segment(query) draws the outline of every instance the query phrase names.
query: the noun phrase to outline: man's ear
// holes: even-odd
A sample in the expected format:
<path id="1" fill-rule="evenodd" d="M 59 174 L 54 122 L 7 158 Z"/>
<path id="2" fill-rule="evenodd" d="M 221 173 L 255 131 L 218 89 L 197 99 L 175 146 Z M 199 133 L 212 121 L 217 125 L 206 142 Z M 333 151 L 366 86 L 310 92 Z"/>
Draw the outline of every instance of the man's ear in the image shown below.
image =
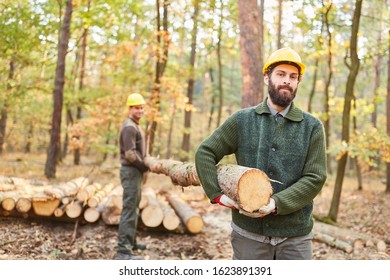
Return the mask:
<path id="1" fill-rule="evenodd" d="M 264 84 L 268 86 L 269 82 L 269 78 L 268 74 L 264 74 Z"/>

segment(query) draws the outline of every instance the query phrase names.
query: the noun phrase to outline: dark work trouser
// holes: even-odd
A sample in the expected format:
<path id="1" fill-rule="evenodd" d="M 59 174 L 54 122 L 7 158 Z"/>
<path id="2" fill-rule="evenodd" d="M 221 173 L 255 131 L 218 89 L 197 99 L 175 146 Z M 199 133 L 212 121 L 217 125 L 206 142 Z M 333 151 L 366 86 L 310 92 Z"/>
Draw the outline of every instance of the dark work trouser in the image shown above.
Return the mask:
<path id="1" fill-rule="evenodd" d="M 120 178 L 123 189 L 123 208 L 121 214 L 119 226 L 118 237 L 118 244 L 117 253 L 132 254 L 132 249 L 135 245 L 136 232 L 138 221 L 139 210 L 138 208 L 141 196 L 141 192 L 142 174 L 137 168 L 129 166 L 122 166 L 120 169 Z"/>
<path id="2" fill-rule="evenodd" d="M 291 237 L 276 245 L 273 245 L 253 240 L 242 236 L 233 230 L 231 234 L 231 241 L 234 252 L 233 259 L 238 260 L 270 260 L 274 259 L 279 260 L 310 260 L 312 257 L 312 240 L 313 236 L 312 233 L 303 236 Z"/>

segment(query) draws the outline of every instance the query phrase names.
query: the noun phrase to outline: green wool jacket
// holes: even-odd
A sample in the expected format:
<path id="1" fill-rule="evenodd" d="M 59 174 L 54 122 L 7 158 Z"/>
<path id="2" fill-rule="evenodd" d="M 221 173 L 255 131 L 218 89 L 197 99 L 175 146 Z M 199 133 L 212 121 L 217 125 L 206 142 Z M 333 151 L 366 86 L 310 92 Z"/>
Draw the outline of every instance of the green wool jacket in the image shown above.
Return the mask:
<path id="1" fill-rule="evenodd" d="M 271 183 L 274 191 L 273 197 L 277 207 L 277 213 L 268 215 L 262 218 L 253 218 L 240 214 L 236 209 L 232 210 L 232 221 L 238 226 L 248 231 L 271 237 L 289 237 L 305 235 L 311 232 L 313 225 L 312 213 L 313 207 L 313 200 L 320 191 L 325 183 L 327 174 L 326 167 L 325 141 L 323 125 L 319 120 L 310 114 L 302 111 L 293 104 L 285 117 L 276 117 L 272 115 L 267 105 L 267 98 L 261 103 L 254 107 L 239 110 L 231 116 L 207 138 L 201 143 L 196 152 L 195 159 L 197 174 L 208 197 L 212 200 L 222 194 L 221 189 L 218 184 L 216 166 L 225 155 L 234 154 L 238 165 L 261 169 L 272 179 L 283 183 Z"/>

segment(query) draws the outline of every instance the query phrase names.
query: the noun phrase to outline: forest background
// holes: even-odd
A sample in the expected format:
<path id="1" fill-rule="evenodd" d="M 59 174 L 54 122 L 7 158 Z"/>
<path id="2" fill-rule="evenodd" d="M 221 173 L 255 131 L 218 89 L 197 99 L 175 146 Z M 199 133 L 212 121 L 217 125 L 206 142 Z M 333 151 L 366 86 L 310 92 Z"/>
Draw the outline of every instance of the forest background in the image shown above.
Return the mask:
<path id="1" fill-rule="evenodd" d="M 0 158 L 12 154 L 46 154 L 46 164 L 42 173 L 49 179 L 56 178 L 56 167 L 67 157 L 72 157 L 75 165 L 83 164 L 83 159 L 91 159 L 100 164 L 110 158 L 117 157 L 119 128 L 127 112 L 126 97 L 133 92 L 141 93 L 147 101 L 145 116 L 141 124 L 147 135 L 149 153 L 154 156 L 191 161 L 198 144 L 236 110 L 258 104 L 266 95 L 261 72 L 265 57 L 278 48 L 288 46 L 298 51 L 307 68 L 295 101 L 299 106 L 320 118 L 326 129 L 328 155 L 328 173 L 336 177 L 332 206 L 329 212 L 329 219 L 336 220 L 343 178 L 346 174 L 357 178 L 357 188 L 363 188 L 363 177 L 374 177 L 385 183 L 384 191 L 390 192 L 390 151 L 389 46 L 390 14 L 388 0 L 360 1 L 288 0 L 268 1 L 244 0 L 234 1 L 212 0 L 172 1 L 153 0 L 139 1 L 106 1 L 96 0 L 52 1 L 38 0 L 22 1 L 0 0 Z M 229 157 L 224 161 L 234 161 Z"/>

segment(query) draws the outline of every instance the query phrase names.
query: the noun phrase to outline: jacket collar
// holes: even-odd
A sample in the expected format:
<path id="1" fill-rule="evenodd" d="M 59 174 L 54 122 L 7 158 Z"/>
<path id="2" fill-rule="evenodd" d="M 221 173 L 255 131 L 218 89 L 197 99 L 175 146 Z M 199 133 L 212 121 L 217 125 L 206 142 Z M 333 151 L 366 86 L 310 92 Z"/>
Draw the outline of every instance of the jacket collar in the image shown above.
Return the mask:
<path id="1" fill-rule="evenodd" d="M 299 122 L 303 120 L 303 111 L 297 107 L 295 106 L 294 102 L 293 102 L 289 111 L 286 115 L 285 118 L 295 122 Z M 271 113 L 267 105 L 267 101 L 268 97 L 266 97 L 260 104 L 255 107 L 255 109 L 256 113 L 261 114 L 271 114 Z"/>

